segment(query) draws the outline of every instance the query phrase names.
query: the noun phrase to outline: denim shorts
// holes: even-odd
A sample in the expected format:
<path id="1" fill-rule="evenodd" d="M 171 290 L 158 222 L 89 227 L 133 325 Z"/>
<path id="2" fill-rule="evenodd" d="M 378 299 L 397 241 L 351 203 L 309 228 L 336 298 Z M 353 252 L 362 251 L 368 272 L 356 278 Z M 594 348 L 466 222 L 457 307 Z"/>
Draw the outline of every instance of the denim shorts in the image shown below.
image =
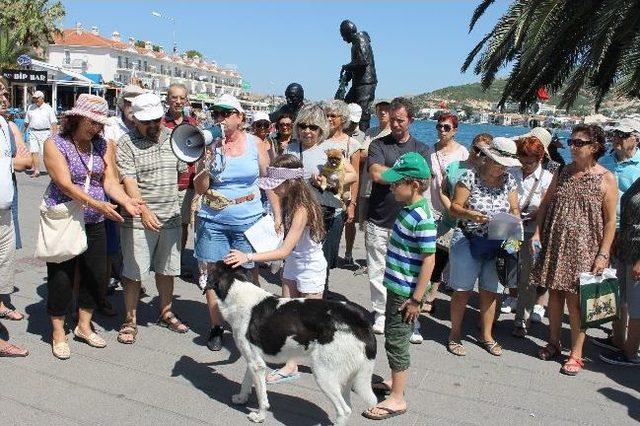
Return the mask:
<path id="1" fill-rule="evenodd" d="M 456 291 L 472 291 L 477 280 L 480 289 L 494 293 L 502 293 L 503 287 L 500 282 L 497 274 L 495 258 L 487 260 L 476 259 L 471 254 L 469 241 L 464 235 L 460 229 L 456 229 L 453 234 L 449 253 L 450 269 L 449 286 Z"/>
<path id="2" fill-rule="evenodd" d="M 201 262 L 214 263 L 222 259 L 229 253 L 231 249 L 235 249 L 245 253 L 252 253 L 254 251 L 244 232 L 254 224 L 259 218 L 255 221 L 251 223 L 239 225 L 231 225 L 218 223 L 204 217 L 198 217 L 196 222 L 194 256 Z M 254 268 L 254 262 L 243 264 L 243 268 Z"/>

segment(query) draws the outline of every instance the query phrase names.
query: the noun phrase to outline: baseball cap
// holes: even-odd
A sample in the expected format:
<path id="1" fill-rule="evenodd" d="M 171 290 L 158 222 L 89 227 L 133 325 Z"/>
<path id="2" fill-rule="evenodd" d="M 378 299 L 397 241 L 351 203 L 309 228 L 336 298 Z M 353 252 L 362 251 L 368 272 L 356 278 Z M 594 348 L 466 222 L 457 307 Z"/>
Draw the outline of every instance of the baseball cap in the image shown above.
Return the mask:
<path id="1" fill-rule="evenodd" d="M 266 113 L 262 111 L 258 111 L 260 112 L 256 112 L 253 117 L 253 121 L 254 123 L 260 121 L 266 121 L 270 122 L 269 115 Z"/>
<path id="2" fill-rule="evenodd" d="M 349 118 L 352 123 L 359 123 L 361 119 L 362 113 L 362 109 L 359 104 L 354 103 L 350 103 L 349 105 L 348 103 L 349 114 Z"/>
<path id="3" fill-rule="evenodd" d="M 521 163 L 517 158 L 517 145 L 513 140 L 505 137 L 495 137 L 488 146 L 478 146 L 479 149 L 487 156 L 499 164 L 508 167 L 521 167 Z"/>
<path id="4" fill-rule="evenodd" d="M 118 108 L 122 109 L 124 105 L 124 101 L 132 102 L 134 98 L 141 94 L 147 93 L 148 91 L 144 89 L 139 86 L 130 84 L 125 86 L 118 97 L 117 102 Z"/>
<path id="5" fill-rule="evenodd" d="M 394 183 L 406 177 L 420 179 L 425 179 L 430 178 L 431 174 L 430 169 L 423 156 L 415 152 L 408 152 L 401 156 L 396 162 L 392 168 L 388 169 L 381 174 L 383 180 L 389 183 Z"/>
<path id="6" fill-rule="evenodd" d="M 213 106 L 214 108 L 218 108 L 230 110 L 235 110 L 241 113 L 245 112 L 237 98 L 231 95 L 227 94 L 223 94 L 223 95 L 219 97 L 216 101 Z"/>
<path id="7" fill-rule="evenodd" d="M 640 120 L 633 119 L 629 118 L 623 118 L 615 123 L 611 126 L 608 126 L 604 129 L 607 131 L 619 131 L 625 133 L 633 133 L 635 132 L 640 133 Z"/>
<path id="8" fill-rule="evenodd" d="M 132 108 L 134 117 L 140 121 L 148 121 L 160 119 L 164 114 L 164 110 L 162 106 L 160 98 L 156 95 L 152 93 L 146 93 L 136 96 L 132 101 Z"/>
<path id="9" fill-rule="evenodd" d="M 32 98 L 44 98 L 44 93 L 41 91 L 36 91 L 32 94 Z"/>

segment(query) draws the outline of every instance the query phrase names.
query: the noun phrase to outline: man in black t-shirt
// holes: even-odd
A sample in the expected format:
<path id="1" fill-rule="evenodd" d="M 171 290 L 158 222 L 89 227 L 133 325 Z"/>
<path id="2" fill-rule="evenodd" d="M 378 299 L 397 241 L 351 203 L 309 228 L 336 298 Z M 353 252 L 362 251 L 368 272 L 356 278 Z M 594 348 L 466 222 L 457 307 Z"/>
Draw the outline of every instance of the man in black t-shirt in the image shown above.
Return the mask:
<path id="1" fill-rule="evenodd" d="M 383 282 L 387 244 L 395 220 L 403 205 L 396 201 L 387 183 L 381 178 L 381 174 L 393 165 L 404 154 L 408 152 L 418 152 L 429 162 L 430 149 L 427 145 L 414 138 L 409 132 L 409 128 L 414 116 L 412 103 L 404 98 L 395 98 L 389 108 L 391 134 L 371 142 L 368 152 L 367 169 L 371 177 L 372 185 L 366 227 L 366 244 L 368 271 L 370 285 L 372 306 L 375 313 L 374 332 L 378 334 L 384 334 L 386 291 Z"/>

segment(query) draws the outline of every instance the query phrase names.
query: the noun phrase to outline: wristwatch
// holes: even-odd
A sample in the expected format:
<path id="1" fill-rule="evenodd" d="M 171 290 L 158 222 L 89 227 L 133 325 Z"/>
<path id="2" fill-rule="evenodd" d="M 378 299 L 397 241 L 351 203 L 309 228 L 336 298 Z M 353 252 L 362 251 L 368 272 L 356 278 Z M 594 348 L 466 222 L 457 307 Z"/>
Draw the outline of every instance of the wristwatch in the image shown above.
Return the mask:
<path id="1" fill-rule="evenodd" d="M 253 262 L 253 257 L 252 253 L 246 253 L 247 261 L 249 262 Z"/>

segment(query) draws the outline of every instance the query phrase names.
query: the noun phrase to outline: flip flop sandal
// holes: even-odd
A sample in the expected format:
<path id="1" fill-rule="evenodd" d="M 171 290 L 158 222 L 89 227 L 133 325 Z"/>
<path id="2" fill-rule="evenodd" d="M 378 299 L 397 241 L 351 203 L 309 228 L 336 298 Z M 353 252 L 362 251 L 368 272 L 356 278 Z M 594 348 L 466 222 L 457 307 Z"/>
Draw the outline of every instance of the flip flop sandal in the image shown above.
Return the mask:
<path id="1" fill-rule="evenodd" d="M 459 342 L 453 341 L 449 341 L 447 346 L 447 350 L 451 353 L 457 356 L 466 356 L 466 351 L 463 345 Z"/>
<path id="2" fill-rule="evenodd" d="M 276 376 L 280 377 L 271 381 L 265 379 L 267 384 L 276 384 L 288 382 L 298 380 L 300 377 L 300 373 L 296 372 L 297 373 L 292 373 L 286 374 L 282 372 L 282 368 L 277 370 L 275 370 L 268 374 L 268 376 Z"/>
<path id="3" fill-rule="evenodd" d="M 19 321 L 23 319 L 24 315 L 17 312 L 16 310 L 6 309 L 7 310 L 0 311 L 0 319 L 7 319 L 13 321 Z M 18 317 L 14 316 L 17 315 Z M 11 315 L 14 314 L 16 315 Z"/>
<path id="4" fill-rule="evenodd" d="M 181 334 L 187 333 L 189 330 L 188 326 L 181 321 L 171 312 L 163 318 L 162 316 L 157 320 L 157 324 L 162 327 L 167 328 L 172 331 Z M 183 330 L 179 327 L 184 324 L 185 328 Z"/>
<path id="5" fill-rule="evenodd" d="M 560 370 L 561 373 L 568 376 L 575 376 L 581 371 L 584 366 L 584 362 L 583 360 L 572 355 L 570 355 L 567 361 L 563 365 Z M 566 367 L 575 367 L 575 370 L 570 370 Z"/>
<path id="6" fill-rule="evenodd" d="M 126 344 L 131 344 L 135 343 L 137 334 L 138 332 L 137 325 L 133 323 L 129 322 L 130 323 L 123 323 L 118 333 L 117 339 L 119 343 Z M 125 340 L 123 336 L 131 336 L 131 340 Z"/>
<path id="7" fill-rule="evenodd" d="M 371 420 L 383 420 L 398 416 L 406 413 L 407 409 L 399 410 L 392 410 L 392 409 L 380 406 L 376 406 L 367 410 L 362 413 L 362 416 Z M 372 409 L 375 409 L 384 411 L 384 414 L 375 414 L 371 413 Z"/>
<path id="8" fill-rule="evenodd" d="M 0 349 L 0 357 L 25 357 L 29 355 L 28 351 L 12 344 L 8 343 Z"/>
<path id="9" fill-rule="evenodd" d="M 388 396 L 391 392 L 392 389 L 386 383 L 382 382 L 375 382 L 377 383 L 372 383 L 372 389 L 375 394 L 383 395 L 384 396 Z"/>
<path id="10" fill-rule="evenodd" d="M 495 341 L 479 341 L 479 342 L 488 353 L 495 356 L 501 356 L 503 352 L 501 346 Z"/>

